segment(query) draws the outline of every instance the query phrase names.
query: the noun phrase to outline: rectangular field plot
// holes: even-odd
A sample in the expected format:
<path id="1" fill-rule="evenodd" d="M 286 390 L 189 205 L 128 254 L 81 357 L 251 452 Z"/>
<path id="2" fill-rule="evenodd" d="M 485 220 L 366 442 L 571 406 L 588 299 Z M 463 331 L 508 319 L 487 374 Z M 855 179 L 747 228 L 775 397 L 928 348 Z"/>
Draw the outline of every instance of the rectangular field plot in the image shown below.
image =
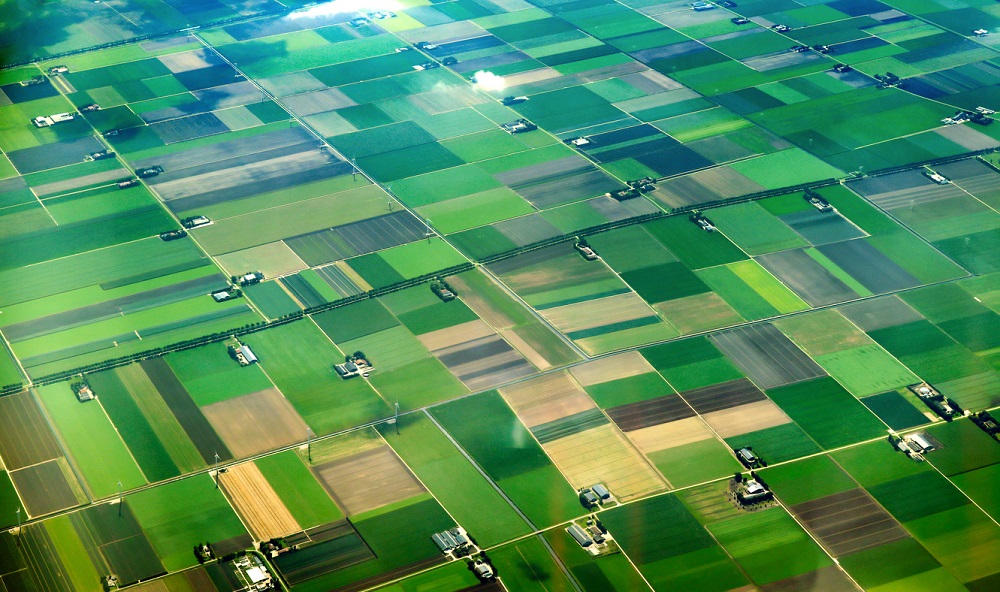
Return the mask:
<path id="1" fill-rule="evenodd" d="M 393 448 L 456 520 L 473 535 L 481 545 L 492 545 L 527 532 L 527 525 L 515 510 L 463 456 L 460 452 L 435 425 L 427 415 L 409 414 L 399 418 L 399 431 L 388 424 L 378 424 L 377 429 Z"/>
<path id="2" fill-rule="evenodd" d="M 866 439 L 878 437 L 886 432 L 886 426 L 864 406 L 832 379 L 827 377 L 768 390 L 768 396 L 809 435 L 824 448 L 834 448 Z"/>
<path id="3" fill-rule="evenodd" d="M 834 557 L 838 557 L 886 544 L 908 537 L 902 527 L 863 490 L 858 488 L 820 498 L 792 506 L 790 510 L 822 543 Z"/>
<path id="4" fill-rule="evenodd" d="M 647 499 L 602 513 L 602 521 L 640 572 L 654 589 L 725 590 L 737 588 L 748 583 L 742 572 L 675 496 L 667 495 Z"/>
<path id="5" fill-rule="evenodd" d="M 460 292 L 462 300 L 484 320 L 497 330 L 527 359 L 540 370 L 569 363 L 578 359 L 578 355 L 555 333 L 534 316 L 508 292 L 479 271 L 469 271 L 447 279 Z"/>
<path id="6" fill-rule="evenodd" d="M 314 477 L 296 451 L 289 450 L 253 461 L 257 468 L 277 494 L 283 505 L 291 514 L 300 527 L 307 528 L 337 521 L 343 518 L 343 513 L 333 502 L 326 492 Z"/>
<path id="7" fill-rule="evenodd" d="M 796 577 L 833 564 L 831 560 L 798 524 L 782 508 L 770 508 L 709 524 L 708 529 L 755 583 L 764 585 Z"/>
<path id="8" fill-rule="evenodd" d="M 119 508 L 117 504 L 96 505 L 70 516 L 70 521 L 87 548 L 88 555 L 102 557 L 111 573 L 118 574 L 122 584 L 133 583 L 163 574 L 165 570 L 149 541 L 136 519 L 130 506 L 126 504 Z"/>
<path id="9" fill-rule="evenodd" d="M 8 470 L 14 470 L 56 458 L 62 456 L 62 451 L 35 400 L 29 391 L 0 397 L 0 457 Z"/>
<path id="10" fill-rule="evenodd" d="M 242 544 L 235 549 L 246 549 L 251 541 L 239 518 L 231 508 L 220 490 L 216 489 L 213 479 L 207 473 L 163 485 L 128 496 L 128 504 L 166 569 L 172 571 L 192 566 L 197 563 L 192 550 L 196 544 L 209 541 L 217 548 L 231 545 L 230 539 L 242 539 Z"/>
<path id="11" fill-rule="evenodd" d="M 256 540 L 264 541 L 298 532 L 302 529 L 258 468 L 252 463 L 246 463 L 229 468 L 224 475 L 219 475 L 219 481 L 222 488 Z"/>
<path id="12" fill-rule="evenodd" d="M 423 334 L 418 339 L 458 378 L 471 390 L 476 391 L 485 389 L 533 374 L 535 370 L 523 357 L 481 320 L 476 320 L 452 327 Z"/>
<path id="13" fill-rule="evenodd" d="M 202 412 L 236 458 L 242 458 L 304 440 L 307 426 L 286 398 L 277 389 L 271 388 L 202 407 Z M 259 418 L 267 418 L 267 429 L 262 432 L 258 423 Z"/>
<path id="14" fill-rule="evenodd" d="M 464 398 L 431 409 L 431 414 L 458 443 L 535 525 L 549 525 L 567 520 L 579 514 L 580 507 L 576 493 L 552 463 L 528 431 L 497 393 L 493 392 Z"/>
<path id="15" fill-rule="evenodd" d="M 10 477 L 18 491 L 29 516 L 35 517 L 72 507 L 87 501 L 80 485 L 65 460 L 59 458 L 10 472 Z"/>
<path id="16" fill-rule="evenodd" d="M 614 428 L 577 383 L 567 374 L 555 374 L 502 389 L 503 394 L 518 415 L 539 441 L 545 451 L 574 487 L 580 488 L 602 482 L 620 497 L 626 499 L 662 488 L 663 484 L 644 460 L 628 444 Z"/>
<path id="17" fill-rule="evenodd" d="M 72 459 L 82 474 L 89 490 L 95 498 L 107 497 L 118 492 L 117 482 L 121 481 L 127 490 L 147 483 L 145 478 L 97 401 L 80 403 L 66 382 L 37 389 L 38 394 L 61 436 L 71 452 Z"/>
<path id="18" fill-rule="evenodd" d="M 328 530 L 324 533 L 325 540 L 294 553 L 279 556 L 275 563 L 284 578 L 292 585 L 303 583 L 312 578 L 354 565 L 374 558 L 373 553 L 351 525 L 345 522 L 334 529 Z"/>
<path id="19" fill-rule="evenodd" d="M 399 212 L 287 239 L 286 243 L 310 266 L 319 265 L 400 245 L 424 238 L 428 228 L 407 211 Z"/>
<path id="20" fill-rule="evenodd" d="M 821 368 L 771 324 L 761 324 L 711 335 L 710 340 L 720 349 L 760 387 L 765 389 L 825 375 Z"/>
<path id="21" fill-rule="evenodd" d="M 261 366 L 309 426 L 319 435 L 350 427 L 390 415 L 390 408 L 371 388 L 366 381 L 342 381 L 333 370 L 333 364 L 342 360 L 344 356 L 312 322 L 298 322 L 256 333 L 245 338 L 261 361 Z"/>
<path id="22" fill-rule="evenodd" d="M 316 465 L 312 469 L 317 477 L 338 504 L 350 516 L 373 510 L 408 498 L 426 492 L 419 482 L 388 446 L 381 445 L 334 461 Z"/>

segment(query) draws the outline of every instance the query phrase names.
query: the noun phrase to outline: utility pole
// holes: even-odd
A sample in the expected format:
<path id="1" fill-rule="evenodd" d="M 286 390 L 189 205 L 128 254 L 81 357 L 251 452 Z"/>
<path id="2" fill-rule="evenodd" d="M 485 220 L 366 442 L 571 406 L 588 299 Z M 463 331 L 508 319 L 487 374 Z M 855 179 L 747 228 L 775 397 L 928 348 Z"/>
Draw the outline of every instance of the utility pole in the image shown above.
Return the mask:
<path id="1" fill-rule="evenodd" d="M 122 508 L 123 504 L 122 485 L 122 482 L 119 480 L 117 484 L 119 497 L 118 512 L 119 517 L 121 517 L 123 512 Z"/>
<path id="2" fill-rule="evenodd" d="M 215 471 L 216 489 L 220 488 L 219 487 L 219 472 L 218 465 L 220 458 L 216 451 L 214 454 L 215 466 Z"/>
<path id="3" fill-rule="evenodd" d="M 311 446 L 311 438 L 313 434 L 311 428 L 307 428 L 307 445 L 308 459 L 310 463 L 312 463 Z"/>
<path id="4" fill-rule="evenodd" d="M 352 158 L 351 160 L 352 166 L 352 181 L 356 182 L 356 175 L 358 171 L 357 168 L 356 162 L 356 158 Z"/>
<path id="5" fill-rule="evenodd" d="M 399 423 L 399 411 L 400 407 L 398 401 L 395 404 L 395 417 L 394 421 L 397 435 L 398 436 L 400 432 Z"/>
<path id="6" fill-rule="evenodd" d="M 17 535 L 18 533 L 17 541 L 17 546 L 20 546 L 21 534 L 22 534 L 21 529 L 21 518 L 20 520 L 21 509 L 20 507 L 16 508 L 17 524 Z"/>

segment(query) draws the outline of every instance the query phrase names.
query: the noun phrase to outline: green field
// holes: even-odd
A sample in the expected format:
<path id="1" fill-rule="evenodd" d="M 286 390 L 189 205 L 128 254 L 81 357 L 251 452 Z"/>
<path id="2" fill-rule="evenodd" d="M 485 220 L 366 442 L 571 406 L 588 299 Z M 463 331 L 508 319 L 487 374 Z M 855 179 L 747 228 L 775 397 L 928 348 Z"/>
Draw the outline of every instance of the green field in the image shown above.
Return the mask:
<path id="1" fill-rule="evenodd" d="M 576 494 L 498 393 L 491 392 L 458 400 L 432 409 L 431 413 L 488 475 L 527 516 L 537 526 L 546 526 L 567 520 L 582 513 Z"/>
<path id="2" fill-rule="evenodd" d="M 398 427 L 379 423 L 377 429 L 416 475 L 463 527 L 469 531 L 482 546 L 491 546 L 529 532 L 527 526 L 514 510 L 465 459 L 428 417 L 420 413 L 401 416 Z"/>
<path id="3" fill-rule="evenodd" d="M 79 469 L 89 489 L 95 498 L 104 498 L 117 494 L 119 480 L 125 491 L 145 484 L 147 480 L 124 444 L 98 401 L 79 402 L 67 382 L 37 388 L 37 393 L 66 446 L 74 463 Z"/>
<path id="4" fill-rule="evenodd" d="M 0 522 L 4 527 L 17 526 L 17 515 L 16 511 L 20 509 L 20 515 L 24 517 L 23 520 L 26 520 L 28 515 L 26 510 L 21 502 L 10 478 L 7 472 L 3 471 L 0 475 L 0 503 L 3 503 L 5 507 L 13 508 L 15 510 L 8 513 Z"/>
<path id="5" fill-rule="evenodd" d="M 708 529 L 716 539 L 739 564 L 754 583 L 762 585 L 809 572 L 834 563 L 790 515 L 780 508 L 772 508 L 709 525 Z"/>
<path id="6" fill-rule="evenodd" d="M 884 435 L 887 429 L 872 413 L 831 378 L 820 378 L 809 381 L 768 390 L 767 394 L 780 408 L 822 447 L 829 449 Z"/>
<path id="7" fill-rule="evenodd" d="M 490 551 L 489 555 L 506 585 L 513 589 L 531 592 L 568 592 L 575 589 L 538 538 L 533 537 Z"/>
<path id="8" fill-rule="evenodd" d="M 738 587 L 747 583 L 746 577 L 693 516 L 673 494 L 644 500 L 602 513 L 601 519 L 649 583 L 656 589 L 675 589 L 720 591 Z"/>
<path id="9" fill-rule="evenodd" d="M 129 505 L 167 570 L 173 571 L 196 565 L 197 561 L 192 550 L 196 544 L 207 541 L 218 542 L 248 534 L 239 519 L 209 475 L 203 474 L 150 489 L 126 497 Z"/>
<path id="10" fill-rule="evenodd" d="M 343 514 L 299 457 L 297 452 L 291 450 L 256 460 L 255 464 L 281 499 L 285 506 L 304 530 L 318 525 L 330 523 L 343 518 Z"/>
<path id="11" fill-rule="evenodd" d="M 740 469 L 741 466 L 726 447 L 714 438 L 704 440 L 647 454 L 649 458 L 674 487 L 682 487 L 721 477 Z"/>
<path id="12" fill-rule="evenodd" d="M 857 484 L 827 456 L 817 456 L 794 463 L 764 470 L 761 474 L 770 487 L 780 498 L 782 502 L 788 505 L 794 505 L 855 488 Z"/>
<path id="13" fill-rule="evenodd" d="M 242 368 L 231 359 L 224 344 L 213 344 L 170 354 L 165 358 L 196 404 L 204 406 L 273 387 L 271 382 L 259 367 Z"/>
<path id="14" fill-rule="evenodd" d="M 390 407 L 362 380 L 343 381 L 334 372 L 332 365 L 342 363 L 344 356 L 310 320 L 304 320 L 250 335 L 246 339 L 260 359 L 262 367 L 307 423 L 319 436 L 390 415 Z"/>

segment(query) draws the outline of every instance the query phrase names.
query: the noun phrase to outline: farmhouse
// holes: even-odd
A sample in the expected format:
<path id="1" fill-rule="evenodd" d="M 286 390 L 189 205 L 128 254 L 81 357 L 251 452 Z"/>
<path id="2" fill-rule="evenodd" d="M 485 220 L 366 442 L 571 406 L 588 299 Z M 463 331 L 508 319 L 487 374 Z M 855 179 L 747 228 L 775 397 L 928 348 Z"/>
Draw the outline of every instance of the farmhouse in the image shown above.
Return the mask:
<path id="1" fill-rule="evenodd" d="M 48 73 L 51 75 L 56 75 L 70 72 L 69 71 L 69 68 L 63 65 L 60 65 L 49 68 Z"/>
<path id="2" fill-rule="evenodd" d="M 90 387 L 88 385 L 84 385 L 79 388 L 77 392 L 77 396 L 80 402 L 90 401 L 96 398 Z"/>
<path id="3" fill-rule="evenodd" d="M 537 125 L 534 124 L 527 120 L 522 118 L 514 121 L 502 124 L 501 128 L 510 134 L 514 134 L 527 132 L 537 130 Z"/>
<path id="4" fill-rule="evenodd" d="M 595 484 L 591 489 L 600 499 L 602 503 L 606 502 L 612 499 L 612 496 L 609 490 L 602 484 Z"/>
<path id="5" fill-rule="evenodd" d="M 566 530 L 577 542 L 581 547 L 586 548 L 590 547 L 594 542 L 590 535 L 582 528 L 578 525 L 574 523 L 569 526 Z"/>
<path id="6" fill-rule="evenodd" d="M 194 216 L 182 219 L 181 221 L 182 225 L 186 228 L 191 229 L 207 225 L 212 224 L 212 222 L 208 217 L 199 215 L 200 216 Z"/>
<path id="7" fill-rule="evenodd" d="M 248 345 L 240 344 L 237 346 L 229 346 L 228 350 L 231 357 L 237 361 L 242 366 L 248 366 L 258 362 L 258 359 Z"/>
<path id="8" fill-rule="evenodd" d="M 938 443 L 931 438 L 926 433 L 918 432 L 906 436 L 904 439 L 911 449 L 922 454 L 935 450 L 939 447 Z"/>
<path id="9" fill-rule="evenodd" d="M 586 260 L 591 261 L 597 260 L 599 257 L 595 251 L 585 242 L 581 241 L 574 244 L 574 247 Z"/>
<path id="10" fill-rule="evenodd" d="M 716 8 L 716 6 L 706 1 L 699 1 L 694 3 L 690 4 L 691 8 L 695 11 L 703 11 L 712 10 Z"/>
<path id="11" fill-rule="evenodd" d="M 716 230 L 716 226 L 709 219 L 700 213 L 696 213 L 690 216 L 690 221 L 694 223 L 707 232 L 713 232 Z"/>
<path id="12" fill-rule="evenodd" d="M 90 160 L 101 160 L 111 158 L 115 156 L 115 153 L 107 149 L 102 150 L 90 153 L 88 156 Z"/>
<path id="13" fill-rule="evenodd" d="M 495 574 L 491 565 L 480 559 L 477 559 L 473 564 L 473 571 L 480 580 L 485 581 L 492 579 Z"/>
<path id="14" fill-rule="evenodd" d="M 256 272 L 251 272 L 244 275 L 239 278 L 239 284 L 242 286 L 252 285 L 258 283 L 264 279 L 264 275 L 258 271 L 254 271 Z"/>
<path id="15" fill-rule="evenodd" d="M 751 447 L 745 447 L 736 451 L 736 455 L 739 461 L 748 468 L 754 468 L 761 465 L 761 460 L 753 451 Z"/>
<path id="16" fill-rule="evenodd" d="M 117 182 L 116 184 L 119 189 L 124 189 L 138 185 L 139 183 L 138 179 L 132 178 L 133 179 L 128 179 Z"/>
<path id="17" fill-rule="evenodd" d="M 49 127 L 59 123 L 69 122 L 75 119 L 75 114 L 68 113 L 61 113 L 48 116 L 38 116 L 31 120 L 36 127 L 41 128 Z"/>
<path id="18" fill-rule="evenodd" d="M 211 295 L 216 302 L 222 302 L 230 299 L 231 296 L 228 290 L 221 290 L 223 291 L 213 292 Z"/>
<path id="19" fill-rule="evenodd" d="M 273 579 L 266 566 L 256 555 L 251 554 L 247 554 L 236 559 L 231 566 L 242 586 L 238 592 L 263 592 L 274 588 Z"/>
<path id="20" fill-rule="evenodd" d="M 335 371 L 345 380 L 359 375 L 367 377 L 374 369 L 370 362 L 359 352 L 356 352 L 355 355 L 348 357 L 346 361 L 342 364 L 338 364 L 334 366 Z"/>
<path id="21" fill-rule="evenodd" d="M 460 526 L 441 532 L 433 534 L 431 538 L 438 547 L 441 552 L 447 556 L 455 558 L 468 556 L 477 549 L 468 536 L 466 531 Z"/>
<path id="22" fill-rule="evenodd" d="M 773 495 L 764 484 L 755 479 L 748 479 L 737 489 L 737 500 L 744 506 L 755 504 L 772 499 Z"/>
<path id="23" fill-rule="evenodd" d="M 99 111 L 102 109 L 97 103 L 91 103 L 80 107 L 80 112 L 83 113 Z"/>

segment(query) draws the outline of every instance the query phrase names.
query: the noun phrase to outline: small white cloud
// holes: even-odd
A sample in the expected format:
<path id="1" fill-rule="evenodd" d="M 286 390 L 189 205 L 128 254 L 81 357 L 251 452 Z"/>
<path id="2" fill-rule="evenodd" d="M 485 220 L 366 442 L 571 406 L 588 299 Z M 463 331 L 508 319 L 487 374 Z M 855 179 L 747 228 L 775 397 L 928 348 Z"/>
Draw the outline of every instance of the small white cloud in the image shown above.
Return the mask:
<path id="1" fill-rule="evenodd" d="M 288 18 L 293 20 L 323 17 L 341 14 L 366 14 L 378 11 L 395 11 L 401 8 L 399 3 L 395 0 L 334 0 L 291 13 Z"/>
<path id="2" fill-rule="evenodd" d="M 484 90 L 491 92 L 495 92 L 504 90 L 506 86 L 504 78 L 487 71 L 478 71 L 472 76 L 472 81 L 478 86 Z"/>

